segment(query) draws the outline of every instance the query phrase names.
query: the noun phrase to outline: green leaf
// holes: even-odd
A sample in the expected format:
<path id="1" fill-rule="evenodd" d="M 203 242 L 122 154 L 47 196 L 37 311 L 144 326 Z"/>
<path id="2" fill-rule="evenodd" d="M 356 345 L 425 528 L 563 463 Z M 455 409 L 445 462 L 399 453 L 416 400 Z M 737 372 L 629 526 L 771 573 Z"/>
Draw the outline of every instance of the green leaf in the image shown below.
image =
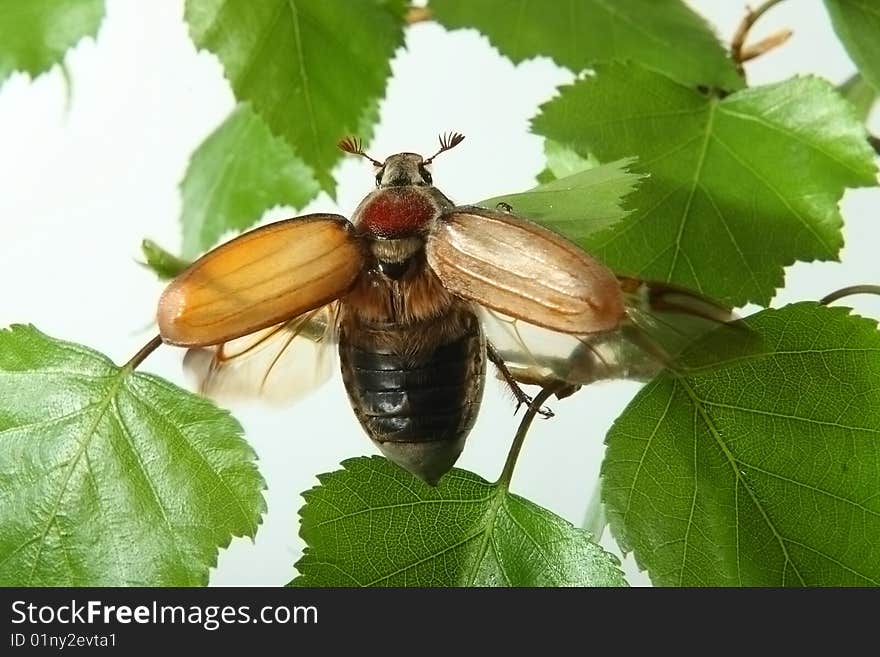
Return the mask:
<path id="1" fill-rule="evenodd" d="M 303 494 L 307 504 L 301 509 L 301 534 L 308 546 L 296 566 L 301 574 L 292 584 L 298 586 L 626 586 L 616 559 L 591 541 L 590 535 L 542 508 L 468 472 L 454 468 L 437 486 L 431 488 L 400 468 L 379 457 L 345 460 L 343 470 L 319 476 L 320 485 Z"/>
<path id="2" fill-rule="evenodd" d="M 834 29 L 855 64 L 864 77 L 876 90 L 880 91 L 880 4 L 875 0 L 824 0 L 831 18 Z"/>
<path id="3" fill-rule="evenodd" d="M 187 0 L 185 14 L 195 45 L 209 50 L 219 57 L 236 96 L 240 101 L 249 101 L 274 134 L 284 139 L 313 170 L 322 188 L 332 194 L 335 188 L 330 171 L 342 155 L 335 145 L 340 138 L 361 128 L 364 115 L 383 93 L 390 70 L 389 62 L 396 49 L 403 45 L 404 0 L 349 0 L 345 2 L 328 2 L 324 0 Z"/>
<path id="4" fill-rule="evenodd" d="M 182 252 L 187 257 L 197 256 L 216 244 L 221 237 L 231 231 L 240 232 L 256 223 L 265 211 L 273 206 L 286 205 L 301 208 L 318 194 L 319 187 L 311 171 L 285 141 L 273 136 L 263 121 L 245 104 L 240 104 L 232 113 L 193 153 L 181 188 L 183 203 L 181 218 L 183 233 Z"/>
<path id="5" fill-rule="evenodd" d="M 550 139 L 544 139 L 544 149 L 546 161 L 546 168 L 538 174 L 538 182 L 543 184 L 596 167 L 600 164 L 593 156 L 583 157 L 572 149 Z"/>
<path id="6" fill-rule="evenodd" d="M 622 199 L 633 191 L 643 175 L 627 171 L 635 159 L 629 158 L 599 166 L 548 182 L 525 192 L 505 195 L 483 201 L 477 204 L 492 209 L 501 201 L 510 205 L 514 213 L 526 217 L 551 228 L 583 246 L 588 245 L 590 236 L 617 223 L 630 213 L 622 207 Z"/>
<path id="7" fill-rule="evenodd" d="M 642 389 L 608 433 L 606 458 L 602 468 L 603 495 L 612 531 L 624 549 L 633 551 L 656 585 L 832 586 L 880 584 L 880 333 L 875 322 L 848 314 L 849 310 L 802 302 L 779 310 L 765 310 L 746 321 L 763 339 L 763 349 L 679 379 L 664 374 Z"/>
<path id="8" fill-rule="evenodd" d="M 437 20 L 449 29 L 476 27 L 505 55 L 516 63 L 540 55 L 550 56 L 559 64 L 578 72 L 601 60 L 631 60 L 653 68 L 685 83 L 698 84 L 732 90 L 742 88 L 744 84 L 731 60 L 707 23 L 681 0 L 571 0 L 549 9 L 547 0 L 430 0 L 430 6 Z"/>
<path id="9" fill-rule="evenodd" d="M 96 35 L 104 14 L 104 0 L 5 0 L 0 3 L 0 83 L 15 71 L 24 71 L 34 78 L 62 61 L 65 52 L 84 37 Z"/>
<path id="10" fill-rule="evenodd" d="M 867 121 L 876 102 L 878 97 L 878 90 L 874 88 L 866 82 L 861 74 L 855 74 L 839 87 L 838 91 L 851 103 L 855 110 L 857 116 L 863 123 Z"/>
<path id="11" fill-rule="evenodd" d="M 188 267 L 191 263 L 178 257 L 163 249 L 153 241 L 145 238 L 140 246 L 145 259 L 144 266 L 153 271 L 160 280 L 169 280 L 175 277 Z"/>
<path id="12" fill-rule="evenodd" d="M 783 267 L 797 260 L 836 259 L 842 244 L 840 212 L 837 205 L 846 187 L 876 185 L 874 157 L 863 128 L 850 107 L 828 83 L 812 77 L 795 78 L 782 83 L 739 91 L 721 100 L 681 85 L 668 78 L 634 65 L 614 64 L 598 67 L 596 76 L 563 88 L 559 97 L 544 105 L 533 125 L 536 132 L 570 146 L 582 154 L 594 153 L 601 162 L 635 154 L 639 159 L 636 169 L 651 174 L 627 200 L 635 211 L 611 229 L 592 238 L 588 246 L 614 268 L 625 273 L 682 284 L 736 306 L 751 301 L 766 304 L 783 281 Z"/>
<path id="13" fill-rule="evenodd" d="M 256 468 L 254 452 L 242 438 L 240 425 L 225 411 L 154 376 L 117 367 L 104 356 L 85 347 L 52 339 L 32 327 L 14 326 L 0 333 L 0 586 L 205 585 L 210 567 L 216 564 L 218 549 L 227 545 L 233 536 L 254 536 L 265 506 L 261 492 L 265 485 Z"/>
<path id="14" fill-rule="evenodd" d="M 549 167 L 546 167 L 536 175 L 536 179 L 539 184 L 544 184 L 556 180 L 556 176 L 554 175 Z"/>

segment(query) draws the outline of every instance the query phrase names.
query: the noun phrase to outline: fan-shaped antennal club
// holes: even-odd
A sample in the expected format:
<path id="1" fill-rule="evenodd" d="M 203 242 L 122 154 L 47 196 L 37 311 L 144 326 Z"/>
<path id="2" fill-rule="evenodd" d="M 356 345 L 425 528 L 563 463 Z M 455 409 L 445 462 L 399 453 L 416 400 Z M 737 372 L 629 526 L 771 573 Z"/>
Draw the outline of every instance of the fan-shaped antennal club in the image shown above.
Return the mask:
<path id="1" fill-rule="evenodd" d="M 439 135 L 440 148 L 436 153 L 424 161 L 424 164 L 430 164 L 433 160 L 435 158 L 442 153 L 455 147 L 464 140 L 465 136 L 457 132 L 450 132 Z"/>
<path id="2" fill-rule="evenodd" d="M 338 142 L 337 146 L 343 151 L 352 154 L 361 156 L 369 160 L 374 166 L 379 167 L 383 166 L 383 163 L 367 155 L 363 150 L 361 140 L 356 137 L 348 136 Z"/>

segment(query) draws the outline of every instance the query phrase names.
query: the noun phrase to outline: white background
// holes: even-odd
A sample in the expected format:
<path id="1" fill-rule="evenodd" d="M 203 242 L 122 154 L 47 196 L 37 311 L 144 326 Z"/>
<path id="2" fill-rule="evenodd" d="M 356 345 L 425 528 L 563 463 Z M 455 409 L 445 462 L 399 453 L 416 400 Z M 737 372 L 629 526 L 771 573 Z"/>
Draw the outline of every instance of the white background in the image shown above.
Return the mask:
<path id="1" fill-rule="evenodd" d="M 96 40 L 86 40 L 66 56 L 73 88 L 69 99 L 59 68 L 33 81 L 15 74 L 0 90 L 0 325 L 31 323 L 50 335 L 87 344 L 123 363 L 147 338 L 161 284 L 135 262 L 141 237 L 150 236 L 173 251 L 179 246 L 180 183 L 190 154 L 233 108 L 234 100 L 216 57 L 195 50 L 184 27 L 182 2 L 107 0 L 107 16 Z M 468 135 L 465 143 L 436 162 L 434 178 L 440 188 L 461 203 L 530 188 L 543 165 L 542 140 L 528 133 L 528 120 L 571 74 L 544 58 L 513 66 L 472 29 L 449 33 L 431 22 L 408 28 L 405 49 L 398 52 L 370 154 L 379 158 L 399 150 L 432 151 L 438 132 L 453 129 Z M 277 410 L 256 406 L 233 408 L 260 457 L 260 468 L 268 483 L 268 510 L 255 542 L 238 538 L 221 555 L 210 580 L 215 584 L 282 584 L 291 579 L 303 545 L 297 535 L 300 492 L 316 484 L 315 474 L 335 469 L 341 459 L 374 451 L 352 416 L 338 375 L 318 393 L 289 409 Z M 604 433 L 638 388 L 632 383 L 606 383 L 555 404 L 557 418 L 535 424 L 517 469 L 512 489 L 580 525 L 602 460 Z M 752 35 L 759 38 L 782 26 L 794 28 L 795 36 L 785 47 L 747 66 L 751 84 L 777 81 L 798 73 L 816 73 L 838 84 L 855 70 L 833 34 L 820 0 L 792 0 L 776 7 L 762 19 Z M 846 244 L 840 262 L 792 266 L 773 305 L 820 297 L 839 286 L 880 280 L 876 250 L 880 242 L 880 190 L 849 191 L 843 201 Z M 458 465 L 496 479 L 517 421 L 498 384 L 489 383 L 482 413 Z M 372 170 L 366 162 L 351 157 L 338 167 L 338 203 L 323 195 L 303 210 L 349 213 L 372 185 Z M 710 19 L 721 37 L 728 40 L 743 12 L 742 1 L 694 0 L 690 3 Z M 166 346 L 148 360 L 144 368 L 183 385 L 179 351 Z M 863 313 L 880 318 L 880 302 L 862 297 L 851 302 Z M 630 557 L 623 562 L 633 585 L 649 583 Z M 291 216 L 290 208 L 270 211 L 263 220 Z M 875 111 L 872 130 L 880 132 L 880 118 Z"/>

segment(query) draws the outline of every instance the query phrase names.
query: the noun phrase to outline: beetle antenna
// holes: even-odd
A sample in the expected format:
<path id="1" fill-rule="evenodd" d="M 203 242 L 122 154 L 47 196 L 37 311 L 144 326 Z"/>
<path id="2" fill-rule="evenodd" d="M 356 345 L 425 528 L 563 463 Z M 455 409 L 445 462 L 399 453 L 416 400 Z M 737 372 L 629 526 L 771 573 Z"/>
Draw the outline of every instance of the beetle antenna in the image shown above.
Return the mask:
<path id="1" fill-rule="evenodd" d="M 352 136 L 347 136 L 338 142 L 337 146 L 343 151 L 352 154 L 361 156 L 369 160 L 375 167 L 382 167 L 383 163 L 367 155 L 363 150 L 361 140 Z"/>
<path id="2" fill-rule="evenodd" d="M 464 140 L 465 136 L 457 132 L 452 132 L 439 135 L 440 149 L 433 155 L 423 162 L 425 165 L 429 164 L 440 154 L 453 148 L 459 144 Z"/>

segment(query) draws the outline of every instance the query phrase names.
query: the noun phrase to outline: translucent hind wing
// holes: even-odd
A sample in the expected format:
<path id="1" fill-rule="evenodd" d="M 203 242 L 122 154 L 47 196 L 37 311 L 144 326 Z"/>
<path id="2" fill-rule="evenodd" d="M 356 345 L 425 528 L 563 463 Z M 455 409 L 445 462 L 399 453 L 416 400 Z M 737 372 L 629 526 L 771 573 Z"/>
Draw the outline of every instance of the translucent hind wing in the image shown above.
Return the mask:
<path id="1" fill-rule="evenodd" d="M 619 277 L 627 311 L 627 320 L 622 328 L 628 340 L 669 368 L 684 374 L 693 369 L 703 369 L 719 365 L 728 360 L 756 352 L 761 349 L 760 336 L 756 333 L 729 308 L 693 291 L 667 283 Z"/>
<path id="2" fill-rule="evenodd" d="M 184 359 L 184 367 L 196 381 L 200 393 L 219 401 L 236 401 L 259 399 L 275 404 L 291 403 L 307 395 L 330 378 L 336 361 L 336 319 L 337 303 L 332 303 L 255 333 L 211 347 L 189 349 Z"/>
<path id="3" fill-rule="evenodd" d="M 487 339 L 502 359 L 515 380 L 521 383 L 546 386 L 558 381 L 577 386 L 585 385 L 601 380 L 623 378 L 642 380 L 650 378 L 662 368 L 655 359 L 632 343 L 621 330 L 581 336 L 560 333 L 481 307 L 476 311 Z"/>
<path id="4" fill-rule="evenodd" d="M 521 383 L 543 385 L 561 381 L 573 385 L 586 385 L 597 381 L 613 379 L 650 380 L 666 367 L 686 374 L 689 369 L 708 367 L 735 356 L 754 351 L 758 343 L 755 335 L 726 308 L 694 292 L 666 284 L 621 278 L 621 292 L 626 314 L 617 327 L 608 331 L 579 335 L 560 333 L 479 305 L 476 310 L 487 339 L 499 354 L 515 380 Z"/>

